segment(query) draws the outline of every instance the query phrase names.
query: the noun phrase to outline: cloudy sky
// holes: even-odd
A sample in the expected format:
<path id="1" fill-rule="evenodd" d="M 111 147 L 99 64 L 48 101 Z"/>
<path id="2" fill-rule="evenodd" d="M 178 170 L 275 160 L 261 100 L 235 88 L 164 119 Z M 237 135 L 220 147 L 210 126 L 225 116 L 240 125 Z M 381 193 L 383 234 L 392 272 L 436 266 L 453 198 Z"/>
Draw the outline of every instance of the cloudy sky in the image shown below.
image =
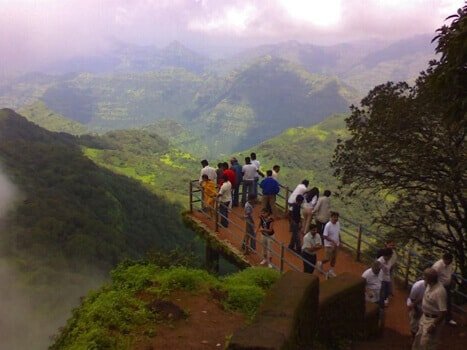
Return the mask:
<path id="1" fill-rule="evenodd" d="M 435 29 L 444 23 L 444 19 L 463 4 L 465 0 L 0 0 L 0 64 L 4 70 L 27 70 L 41 64 L 79 55 L 104 52 L 114 40 L 139 44 L 163 46 L 174 40 L 178 40 L 187 46 L 199 50 L 235 48 L 289 40 L 328 45 L 341 42 L 374 38 L 393 40 L 424 33 L 434 33 Z"/>

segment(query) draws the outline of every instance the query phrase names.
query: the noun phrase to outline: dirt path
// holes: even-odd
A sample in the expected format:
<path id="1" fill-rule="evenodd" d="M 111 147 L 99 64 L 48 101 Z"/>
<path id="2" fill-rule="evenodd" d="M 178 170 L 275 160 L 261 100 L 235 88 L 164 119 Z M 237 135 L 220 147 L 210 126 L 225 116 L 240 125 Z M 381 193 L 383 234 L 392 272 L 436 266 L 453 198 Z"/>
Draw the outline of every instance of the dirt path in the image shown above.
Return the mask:
<path id="1" fill-rule="evenodd" d="M 396 286 L 394 290 L 394 295 L 390 300 L 389 306 L 386 310 L 385 327 L 382 337 L 372 342 L 358 344 L 358 350 L 383 349 L 410 349 L 411 339 L 406 306 L 406 301 L 408 294 L 406 290 Z M 245 224 L 243 220 L 241 208 L 234 208 L 228 218 L 234 222 L 226 229 L 221 227 L 218 234 L 220 238 L 229 242 L 240 251 L 243 237 Z M 450 350 L 467 349 L 466 318 L 457 317 L 458 327 L 445 327 L 442 346 Z M 337 274 L 344 272 L 350 272 L 360 276 L 368 267 L 364 264 L 355 261 L 355 257 L 347 251 L 340 249 L 335 270 Z M 289 225 L 286 219 L 275 220 L 275 237 L 277 241 L 287 246 L 290 239 Z M 284 264 L 284 270 L 289 270 L 295 267 L 302 269 L 302 262 L 295 256 L 286 250 L 285 255 L 290 264 Z M 257 252 L 246 257 L 253 266 L 258 265 L 262 258 L 261 253 L 261 245 L 257 243 Z M 278 268 L 280 264 L 280 256 L 281 246 L 273 243 L 273 264 Z M 199 212 L 193 212 L 193 217 L 201 221 L 214 230 L 214 222 Z M 259 215 L 259 204 L 255 208 L 255 224 Z M 323 257 L 322 249 L 318 254 L 318 260 Z M 319 279 L 324 279 L 321 274 Z"/>

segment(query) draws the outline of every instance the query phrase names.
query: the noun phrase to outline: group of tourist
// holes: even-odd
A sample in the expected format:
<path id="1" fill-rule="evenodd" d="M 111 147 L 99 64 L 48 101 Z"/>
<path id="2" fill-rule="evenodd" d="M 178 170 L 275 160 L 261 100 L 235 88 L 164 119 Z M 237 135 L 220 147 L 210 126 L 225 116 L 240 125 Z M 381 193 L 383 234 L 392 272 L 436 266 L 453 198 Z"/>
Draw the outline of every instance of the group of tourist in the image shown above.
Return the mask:
<path id="1" fill-rule="evenodd" d="M 216 198 L 219 204 L 220 224 L 224 227 L 228 227 L 229 207 L 235 207 L 241 204 L 244 209 L 245 231 L 242 248 L 246 254 L 256 250 L 256 242 L 260 233 L 263 250 L 263 259 L 260 264 L 272 267 L 272 238 L 274 234 L 274 220 L 280 220 L 281 216 L 276 207 L 276 198 L 280 191 L 279 176 L 280 166 L 276 165 L 265 173 L 261 172 L 260 163 L 254 152 L 244 159 L 245 163 L 241 166 L 236 158 L 230 159 L 230 167 L 228 162 L 219 163 L 217 169 L 210 166 L 207 160 L 201 161 L 200 185 L 203 192 L 203 210 L 213 214 Z M 335 276 L 334 267 L 336 263 L 337 249 L 340 244 L 340 225 L 338 219 L 340 215 L 336 212 L 331 212 L 330 199 L 331 192 L 327 189 L 321 197 L 317 187 L 309 188 L 309 180 L 303 180 L 294 190 L 288 198 L 288 217 L 290 225 L 290 242 L 288 247 L 296 253 L 303 256 L 304 271 L 308 273 L 314 273 L 315 266 L 328 277 Z M 256 229 L 253 214 L 253 209 L 258 199 L 258 188 L 261 188 L 261 201 L 262 207 Z M 325 258 L 317 263 L 316 252 L 324 246 Z M 323 268 L 328 262 L 331 267 L 326 273 Z"/>
<path id="2" fill-rule="evenodd" d="M 412 350 L 436 349 L 441 333 L 442 327 L 444 323 L 455 326 L 457 323 L 452 319 L 451 306 L 451 291 L 454 271 L 452 254 L 446 252 L 442 258 L 436 262 L 429 268 L 425 269 L 423 278 L 413 284 L 407 301 L 410 328 L 413 338 Z M 362 275 L 366 282 L 366 301 L 377 303 L 382 308 L 388 305 L 388 297 L 392 290 L 392 271 L 397 260 L 394 246 L 392 242 L 380 251 L 381 256 Z"/>

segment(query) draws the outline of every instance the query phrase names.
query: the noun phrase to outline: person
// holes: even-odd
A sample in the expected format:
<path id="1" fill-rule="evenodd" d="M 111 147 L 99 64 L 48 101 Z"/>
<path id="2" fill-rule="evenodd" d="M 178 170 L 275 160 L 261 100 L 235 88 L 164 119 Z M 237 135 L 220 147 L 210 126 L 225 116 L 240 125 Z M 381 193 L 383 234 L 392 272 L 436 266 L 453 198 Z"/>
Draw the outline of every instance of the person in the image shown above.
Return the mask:
<path id="1" fill-rule="evenodd" d="M 202 202 L 204 210 L 210 214 L 208 215 L 212 215 L 214 211 L 215 200 L 216 196 L 216 188 L 214 182 L 210 180 L 207 174 L 203 174 L 202 177 L 202 181 L 200 185 L 200 186 L 202 190 Z"/>
<path id="2" fill-rule="evenodd" d="M 206 174 L 210 180 L 216 183 L 217 179 L 217 176 L 216 171 L 214 168 L 210 167 L 208 161 L 205 159 L 201 161 L 202 168 L 200 173 L 199 182 L 200 184 L 202 181 L 202 175 Z"/>
<path id="3" fill-rule="evenodd" d="M 438 275 L 435 269 L 429 268 L 424 271 L 424 277 L 426 284 L 426 288 L 423 296 L 422 305 L 422 314 L 419 322 L 419 326 L 412 346 L 412 350 L 433 350 L 437 348 L 447 310 L 447 298 L 446 291 L 442 284 L 438 282 Z"/>
<path id="4" fill-rule="evenodd" d="M 393 252 L 391 248 L 383 248 L 381 251 L 381 256 L 377 259 L 381 264 L 381 273 L 382 281 L 380 297 L 381 297 L 381 305 L 387 306 L 389 302 L 390 286 L 391 278 L 390 273 L 392 265 L 391 266 L 392 261 L 391 259 Z"/>
<path id="5" fill-rule="evenodd" d="M 307 232 L 303 238 L 303 244 L 301 248 L 302 256 L 304 260 L 303 262 L 304 272 L 312 274 L 314 271 L 317 259 L 316 252 L 322 247 L 321 238 L 318 233 L 316 225 L 311 224 L 309 232 Z"/>
<path id="6" fill-rule="evenodd" d="M 280 170 L 280 166 L 278 165 L 274 165 L 272 169 L 272 176 L 277 182 L 278 180 L 278 178 Z"/>
<path id="7" fill-rule="evenodd" d="M 220 161 L 217 165 L 218 168 L 216 169 L 217 185 L 220 188 L 222 186 L 223 182 L 223 171 L 224 173 L 223 163 L 221 162 Z"/>
<path id="8" fill-rule="evenodd" d="M 234 207 L 238 207 L 239 205 L 239 191 L 243 176 L 242 169 L 242 168 L 235 157 L 234 157 L 230 160 L 231 168 L 235 173 L 236 177 L 235 178 L 235 184 L 233 184 L 232 202 L 232 206 Z"/>
<path id="9" fill-rule="evenodd" d="M 228 176 L 224 174 L 222 179 L 223 181 L 222 185 L 219 190 L 218 194 L 219 202 L 219 213 L 221 217 L 220 222 L 221 220 L 221 225 L 225 228 L 227 228 L 229 223 L 228 218 L 229 207 L 231 200 L 231 189 L 232 187 L 230 182 Z"/>
<path id="10" fill-rule="evenodd" d="M 259 229 L 262 235 L 263 255 L 263 259 L 260 263 L 260 265 L 268 264 L 266 265 L 270 268 L 273 268 L 272 262 L 271 251 L 272 238 L 274 234 L 274 220 L 271 215 L 271 212 L 266 208 L 262 208 L 260 216 Z"/>
<path id="11" fill-rule="evenodd" d="M 242 248 L 245 252 L 245 254 L 249 254 L 249 249 L 256 251 L 256 235 L 254 227 L 254 220 L 253 215 L 254 205 L 257 197 L 253 194 L 249 194 L 248 200 L 245 204 L 244 209 L 244 216 L 246 225 L 245 234 L 242 244 Z"/>
<path id="12" fill-rule="evenodd" d="M 313 210 L 318 200 L 319 196 L 319 190 L 317 187 L 313 187 L 311 190 L 306 193 L 304 197 L 305 199 L 303 204 L 303 208 L 304 224 L 302 230 L 304 235 L 307 232 L 313 216 Z"/>
<path id="13" fill-rule="evenodd" d="M 365 280 L 365 299 L 367 302 L 376 303 L 381 307 L 380 300 L 380 293 L 382 281 L 380 272 L 381 270 L 381 263 L 377 260 L 373 262 L 372 266 L 363 272 L 362 276 Z"/>
<path id="14" fill-rule="evenodd" d="M 228 178 L 231 183 L 232 187 L 233 189 L 236 183 L 236 176 L 235 172 L 231 169 L 229 167 L 227 162 L 223 162 L 225 163 L 222 163 L 223 174 L 227 175 Z"/>
<path id="15" fill-rule="evenodd" d="M 292 206 L 296 201 L 296 197 L 299 195 L 303 196 L 307 191 L 308 189 L 309 181 L 305 179 L 298 185 L 296 187 L 288 199 L 289 209 L 290 211 Z"/>
<path id="16" fill-rule="evenodd" d="M 326 273 L 326 277 L 335 277 L 334 266 L 335 268 L 337 257 L 337 251 L 340 244 L 340 233 L 339 212 L 331 212 L 330 216 L 330 220 L 325 226 L 323 234 L 324 243 L 325 251 L 325 258 L 317 264 L 318 269 L 323 271 L 323 265 L 329 262 L 330 264 L 330 270 Z"/>
<path id="17" fill-rule="evenodd" d="M 251 163 L 252 164 L 255 166 L 257 171 L 254 178 L 253 191 L 256 197 L 258 193 L 258 186 L 259 178 L 260 174 L 263 178 L 264 176 L 265 175 L 261 172 L 260 167 L 260 163 L 257 159 L 256 157 L 256 153 L 252 152 L 250 155 Z"/>
<path id="18" fill-rule="evenodd" d="M 255 177 L 257 173 L 257 169 L 255 165 L 251 164 L 251 160 L 250 157 L 245 157 L 245 164 L 242 168 L 243 180 L 242 178 L 243 183 L 242 188 L 242 206 L 244 206 L 248 197 L 249 194 L 253 194 L 256 196 L 254 192 L 254 185 Z"/>
<path id="19" fill-rule="evenodd" d="M 294 251 L 299 254 L 301 253 L 300 240 L 299 234 L 300 230 L 301 220 L 301 207 L 305 198 L 301 195 L 297 195 L 295 203 L 292 204 L 290 212 L 290 226 L 291 238 L 289 243 L 288 248 Z"/>
<path id="20" fill-rule="evenodd" d="M 453 278 L 452 277 L 454 273 L 453 255 L 447 252 L 443 254 L 442 258 L 433 264 L 432 268 L 436 270 L 438 274 L 439 281 L 444 287 L 446 291 L 447 297 L 447 306 L 446 323 L 455 327 L 457 324 L 452 318 L 452 300 L 451 302 L 452 295 L 451 290 L 453 282 Z"/>
<path id="21" fill-rule="evenodd" d="M 378 250 L 377 254 L 377 258 L 380 258 L 385 248 L 390 248 L 392 251 L 392 255 L 389 263 L 391 267 L 390 272 L 389 294 L 389 295 L 393 296 L 394 277 L 394 273 L 396 266 L 398 258 L 397 257 L 396 246 L 394 241 L 392 240 L 388 240 L 385 244 L 384 248 Z"/>
<path id="22" fill-rule="evenodd" d="M 323 236 L 325 224 L 330 220 L 331 206 L 330 199 L 331 193 L 329 190 L 325 190 L 322 197 L 321 195 L 318 200 L 314 208 L 313 213 L 315 217 L 315 222 L 318 228 L 320 235 Z"/>
<path id="23" fill-rule="evenodd" d="M 422 313 L 422 302 L 426 286 L 426 281 L 423 279 L 418 281 L 413 284 L 408 298 L 407 299 L 407 306 L 409 314 L 409 323 L 412 336 L 414 338 L 417 332 L 419 327 L 419 323 Z"/>
<path id="24" fill-rule="evenodd" d="M 262 203 L 263 207 L 269 208 L 272 213 L 274 218 L 277 219 L 278 217 L 275 206 L 276 200 L 276 196 L 280 190 L 279 183 L 272 176 L 272 170 L 266 171 L 267 177 L 261 181 L 260 186 L 262 190 Z"/>

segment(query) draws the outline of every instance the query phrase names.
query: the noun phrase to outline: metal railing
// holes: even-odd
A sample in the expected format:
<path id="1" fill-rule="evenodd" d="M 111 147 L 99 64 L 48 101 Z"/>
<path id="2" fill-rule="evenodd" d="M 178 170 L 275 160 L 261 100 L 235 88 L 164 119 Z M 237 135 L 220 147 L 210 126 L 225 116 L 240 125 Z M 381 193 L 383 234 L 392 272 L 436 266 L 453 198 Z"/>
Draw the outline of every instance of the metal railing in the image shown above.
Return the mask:
<path id="1" fill-rule="evenodd" d="M 354 254 L 356 262 L 364 262 L 370 264 L 375 260 L 377 251 L 384 246 L 384 241 L 382 237 L 364 227 L 364 226 L 340 215 L 339 220 L 341 223 L 341 244 L 345 249 Z M 396 249 L 398 257 L 395 273 L 396 278 L 401 281 L 403 285 L 406 289 L 422 277 L 423 269 L 419 266 L 430 266 L 434 263 L 434 259 L 427 259 L 412 249 L 403 246 Z M 285 265 L 296 271 L 302 271 L 303 269 L 287 259 L 287 255 L 297 257 L 302 263 L 313 267 L 323 273 L 325 272 L 320 270 L 310 262 L 273 237 L 271 237 L 272 245 L 271 254 L 273 258 L 273 266 L 282 273 Z M 189 206 L 191 213 L 194 209 L 194 203 L 203 204 L 201 191 L 198 180 L 191 180 L 189 186 Z M 221 216 L 231 224 L 246 234 L 246 228 L 240 226 L 229 218 L 222 216 L 219 210 L 219 204 L 216 199 L 215 204 L 211 209 L 214 214 L 213 221 L 213 227 L 216 232 L 219 232 Z M 281 209 L 284 213 L 288 213 L 288 199 L 291 193 L 288 186 L 280 185 L 280 191 L 277 197 L 276 206 Z M 461 303 L 453 303 L 453 307 L 459 311 L 464 312 L 463 308 L 459 306 L 467 303 L 467 295 L 456 289 L 452 292 Z M 225 229 L 233 238 L 243 240 L 244 237 L 236 237 L 239 233 L 226 228 Z M 229 215 L 233 215 L 240 219 L 244 220 L 243 216 L 238 215 L 235 211 L 230 211 Z M 259 244 L 261 243 L 258 237 L 249 237 Z M 460 276 L 456 274 L 456 278 L 462 280 L 465 284 L 467 281 Z M 204 215 L 209 216 L 206 212 L 201 211 Z M 253 254 L 258 254 L 255 249 Z M 257 192 L 260 198 L 261 193 Z M 240 192 L 239 197 L 243 194 Z"/>

